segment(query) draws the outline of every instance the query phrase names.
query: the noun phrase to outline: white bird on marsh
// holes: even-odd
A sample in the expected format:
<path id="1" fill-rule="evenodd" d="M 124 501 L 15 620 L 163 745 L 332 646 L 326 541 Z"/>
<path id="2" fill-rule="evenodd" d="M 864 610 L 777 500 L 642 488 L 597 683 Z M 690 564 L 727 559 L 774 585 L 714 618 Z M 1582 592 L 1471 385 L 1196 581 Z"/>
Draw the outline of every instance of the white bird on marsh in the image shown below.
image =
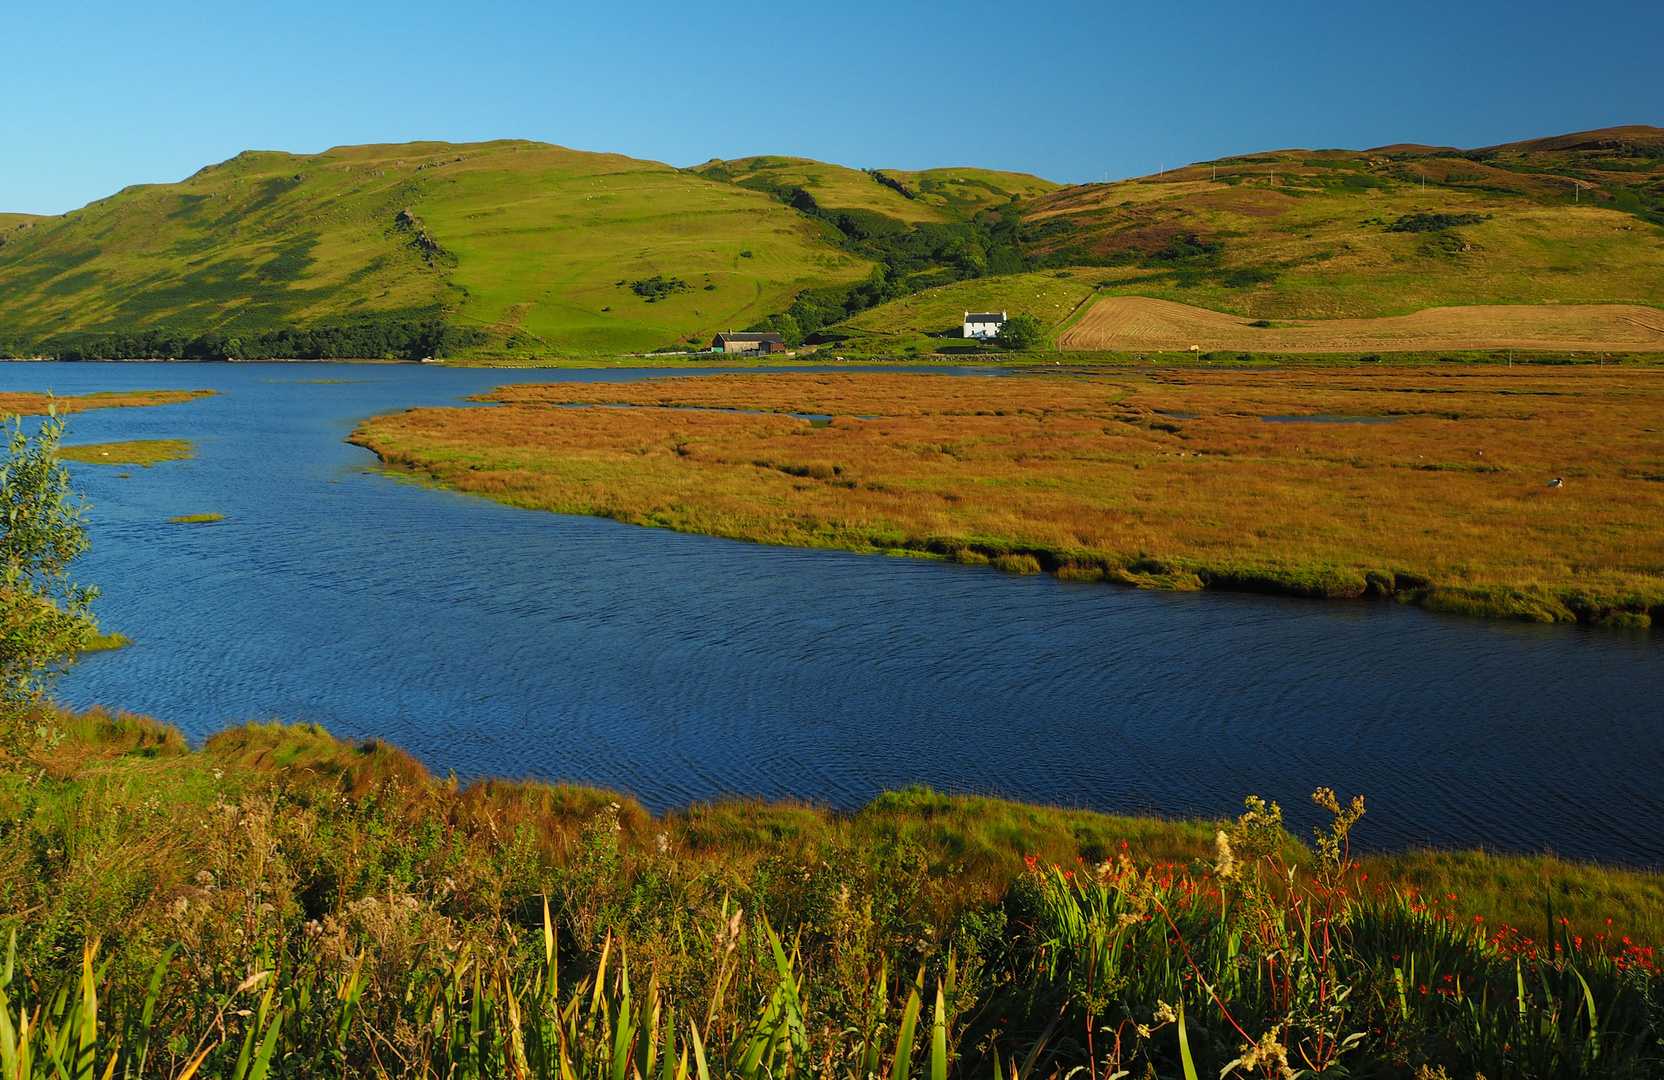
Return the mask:
<path id="1" fill-rule="evenodd" d="M 1551 488 L 1557 488 L 1563 486 L 1563 478 L 1557 477 L 1550 480 L 1547 486 Z"/>

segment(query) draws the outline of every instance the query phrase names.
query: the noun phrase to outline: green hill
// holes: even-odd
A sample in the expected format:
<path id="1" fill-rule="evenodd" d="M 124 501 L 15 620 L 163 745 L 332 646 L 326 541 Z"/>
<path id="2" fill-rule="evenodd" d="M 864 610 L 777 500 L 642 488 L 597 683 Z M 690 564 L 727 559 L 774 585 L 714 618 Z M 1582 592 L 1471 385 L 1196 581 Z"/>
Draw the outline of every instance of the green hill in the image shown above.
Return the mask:
<path id="1" fill-rule="evenodd" d="M 1370 317 L 1451 304 L 1626 303 L 1664 307 L 1664 129 L 1629 126 L 1475 150 L 1403 145 L 1364 151 L 1282 151 L 1202 162 L 1150 178 L 1062 187 L 1028 175 L 964 168 L 863 171 L 799 158 L 755 157 L 685 168 L 528 142 L 340 147 L 315 156 L 248 152 L 176 184 L 137 186 L 60 217 L 0 214 L 0 353 L 105 356 L 274 356 L 587 355 L 688 345 L 724 328 L 778 328 L 792 341 L 857 334 L 884 349 L 950 329 L 962 309 L 1027 311 L 1058 327 L 1100 295 L 1142 295 L 1258 319 Z"/>
<path id="2" fill-rule="evenodd" d="M 744 187 L 775 193 L 794 189 L 808 193 L 818 206 L 834 209 L 854 209 L 872 212 L 905 222 L 951 223 L 973 219 L 978 213 L 1012 202 L 1012 198 L 1030 198 L 1059 190 L 1062 186 L 1031 175 L 970 168 L 943 168 L 920 171 L 875 170 L 863 171 L 801 158 L 760 156 L 726 161 L 713 161 L 697 168 L 702 175 L 725 179 Z"/>
<path id="3" fill-rule="evenodd" d="M 749 322 L 784 307 L 802 288 L 863 279 L 871 264 L 825 243 L 816 224 L 767 195 L 657 163 L 523 142 L 460 146 L 435 143 L 337 148 L 315 156 L 250 151 L 177 184 L 137 186 L 58 218 L 7 217 L 0 254 L 0 330 L 17 342 L 175 352 L 192 345 L 200 350 L 252 351 L 265 334 L 297 350 L 363 344 L 372 355 L 488 343 L 500 348 L 588 351 L 647 348 Z M 297 328 L 323 329 L 345 339 L 331 343 L 307 339 Z"/>
<path id="4" fill-rule="evenodd" d="M 899 190 L 876 180 L 874 175 L 852 168 L 793 157 L 757 156 L 727 161 L 716 160 L 696 168 L 702 175 L 771 194 L 788 193 L 787 201 L 799 191 L 808 193 L 816 206 L 875 213 L 903 222 L 941 222 L 949 219 L 942 209 L 932 204 L 910 198 Z"/>
<path id="5" fill-rule="evenodd" d="M 918 175 L 920 184 L 950 183 L 976 194 L 954 199 L 910 192 L 873 174 L 799 159 L 751 159 L 736 171 L 716 162 L 696 170 L 533 143 L 508 141 L 469 145 L 431 143 L 336 148 L 315 156 L 249 151 L 176 184 L 139 185 L 59 217 L 0 216 L 0 352 L 95 356 L 405 356 L 466 353 L 588 354 L 661 348 L 756 324 L 812 291 L 826 310 L 809 328 L 844 317 L 852 288 L 868 281 L 879 259 L 896 275 L 948 269 L 947 280 L 987 270 L 986 230 L 964 217 L 1012 193 L 1056 190 L 1037 178 L 957 169 Z"/>
<path id="6" fill-rule="evenodd" d="M 878 305 L 849 319 L 841 329 L 870 337 L 872 347 L 896 347 L 951 330 L 965 309 L 1032 313 L 1057 329 L 1097 296 L 1138 294 L 1258 319 L 1336 319 L 1404 314 L 1435 305 L 1625 303 L 1664 306 L 1664 129 L 1631 126 L 1475 150 L 1400 145 L 1367 151 L 1282 151 L 1198 163 L 1157 176 L 1061 188 L 1023 201 L 1018 240 L 1027 275 L 954 282 Z"/>

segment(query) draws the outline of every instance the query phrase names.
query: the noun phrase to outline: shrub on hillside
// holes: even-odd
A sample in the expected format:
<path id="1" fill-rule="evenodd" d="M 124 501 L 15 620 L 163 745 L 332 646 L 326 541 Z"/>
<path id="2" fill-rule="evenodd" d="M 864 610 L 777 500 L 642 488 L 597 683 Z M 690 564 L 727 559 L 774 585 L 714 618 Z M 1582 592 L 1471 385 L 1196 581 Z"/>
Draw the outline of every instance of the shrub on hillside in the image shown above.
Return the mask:
<path id="1" fill-rule="evenodd" d="M 1460 226 L 1475 225 L 1485 220 L 1479 214 L 1452 214 L 1419 212 L 1400 217 L 1385 229 L 1389 232 L 1421 233 L 1442 231 Z"/>
<path id="2" fill-rule="evenodd" d="M 690 290 L 690 286 L 680 278 L 666 278 L 659 274 L 650 278 L 634 280 L 628 284 L 634 294 L 643 298 L 649 303 L 658 302 L 677 292 Z"/>
<path id="3" fill-rule="evenodd" d="M 1211 261 L 1217 258 L 1224 248 L 1223 241 L 1211 240 L 1194 233 L 1188 233 L 1172 237 L 1168 243 L 1145 260 L 1147 264 L 1186 264 Z"/>

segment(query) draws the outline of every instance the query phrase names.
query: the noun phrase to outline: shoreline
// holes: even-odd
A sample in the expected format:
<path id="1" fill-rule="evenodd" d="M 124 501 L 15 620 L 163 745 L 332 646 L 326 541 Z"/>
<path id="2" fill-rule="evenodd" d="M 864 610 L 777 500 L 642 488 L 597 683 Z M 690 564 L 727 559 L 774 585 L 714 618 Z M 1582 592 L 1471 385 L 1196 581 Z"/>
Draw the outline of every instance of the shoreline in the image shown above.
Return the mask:
<path id="1" fill-rule="evenodd" d="M 1139 371 L 1282 368 L 1387 369 L 1438 364 L 1462 367 L 1606 367 L 1624 369 L 1664 366 L 1664 351 L 1629 350 L 1588 352 L 1565 349 L 1516 349 L 1500 348 L 1389 351 L 1354 348 L 1312 352 L 1285 350 L 1244 353 L 1237 350 L 1128 349 L 1118 350 L 1052 348 L 1015 352 L 986 348 L 949 351 L 872 350 L 850 346 L 834 358 L 829 351 L 785 357 L 711 353 L 667 354 L 619 354 L 545 357 L 463 356 L 436 359 L 332 358 L 203 359 L 185 358 L 110 358 L 63 360 L 53 357 L 0 357 L 0 363 L 155 364 L 241 365 L 246 364 L 319 364 L 396 365 L 438 368 L 501 370 L 610 370 L 616 368 L 675 371 L 712 367 L 765 370 L 782 368 L 900 366 L 924 369 L 951 367 L 1125 369 Z"/>
<path id="2" fill-rule="evenodd" d="M 341 739 L 317 724 L 249 721 L 221 728 L 194 745 L 172 724 L 96 705 L 78 712 L 50 704 L 46 711 L 75 767 L 132 756 L 135 762 L 163 761 L 216 776 L 216 786 L 229 791 L 245 780 L 257 788 L 321 785 L 363 792 L 371 775 L 393 784 L 401 799 L 436 807 L 501 801 L 542 806 L 568 829 L 579 827 L 608 805 L 613 806 L 627 841 L 649 847 L 660 833 L 675 835 L 701 819 L 734 818 L 752 823 L 796 821 L 795 832 L 811 822 L 835 831 L 916 818 L 925 829 L 918 837 L 944 861 L 964 860 L 979 843 L 983 851 L 963 867 L 979 886 L 1020 873 L 1024 856 L 1040 853 L 1062 863 L 1079 854 L 1098 861 L 1125 847 L 1142 858 L 1187 861 L 1212 855 L 1216 830 L 1230 823 L 1230 817 L 1170 816 L 1153 811 L 1119 811 L 1013 799 L 990 793 L 941 792 L 919 783 L 881 791 L 857 807 L 840 809 L 811 799 L 733 794 L 649 810 L 638 793 L 569 780 L 483 776 L 460 782 L 453 770 L 443 779 L 417 757 L 377 737 Z M 1395 876 L 1424 889 L 1445 889 L 1460 879 L 1470 892 L 1495 876 L 1540 882 L 1557 877 L 1574 889 L 1607 877 L 1630 880 L 1654 890 L 1659 940 L 1664 944 L 1664 861 L 1641 863 L 1562 856 L 1552 850 L 1516 851 L 1487 847 L 1446 847 L 1410 843 L 1392 847 L 1360 846 L 1355 858 L 1366 874 Z M 1289 825 L 1283 837 L 1303 866 L 1313 854 Z M 790 835 L 766 824 L 754 839 L 778 842 Z M 1504 905 L 1520 901 L 1499 891 L 1491 901 Z"/>
<path id="3" fill-rule="evenodd" d="M 979 398 L 923 386 L 920 376 L 775 376 L 764 385 L 743 374 L 624 384 L 520 383 L 475 396 L 505 409 L 419 409 L 369 418 L 347 440 L 371 450 L 391 476 L 417 473 L 446 488 L 517 507 L 606 518 L 634 525 L 778 546 L 929 558 L 1167 591 L 1213 590 L 1299 598 L 1393 600 L 1445 614 L 1638 630 L 1664 625 L 1664 590 L 1642 570 L 1621 572 L 1647 554 L 1614 547 L 1605 579 L 1542 580 L 1572 541 L 1551 536 L 1521 558 L 1510 551 L 1515 537 L 1552 528 L 1564 518 L 1522 474 L 1538 470 L 1530 444 L 1558 435 L 1522 426 L 1510 403 L 1531 386 L 1509 382 L 1439 408 L 1478 409 L 1475 430 L 1450 427 L 1452 415 L 1416 403 L 1389 414 L 1406 432 L 1340 432 L 1346 426 L 1258 424 L 1230 394 L 1246 394 L 1257 409 L 1347 414 L 1379 391 L 1371 386 L 1329 410 L 1296 384 L 1273 406 L 1271 383 L 1244 388 L 1192 376 L 1151 388 L 1153 405 L 1099 400 L 1117 388 L 1072 389 L 1069 381 L 1012 379 L 1007 393 Z M 1477 498 L 1505 508 L 1507 529 L 1487 535 L 1492 565 L 1454 529 L 1432 542 L 1417 537 Z M 1104 504 L 1142 524 L 1155 492 L 1164 492 L 1171 508 L 1120 546 L 1047 542 L 1105 518 Z M 1651 487 L 1614 488 L 1635 478 L 1579 476 L 1591 492 L 1584 515 L 1641 515 Z M 799 440 L 789 418 L 775 430 L 742 430 L 741 414 L 778 417 L 810 413 L 838 415 L 834 430 Z M 1317 521 L 1329 528 L 1321 543 L 1245 544 L 1234 529 L 1293 530 Z M 1592 373 L 1537 389 L 1588 391 L 1593 409 L 1613 393 Z M 1221 500 L 1241 519 L 1201 532 L 1185 524 L 1185 515 L 1219 515 Z M 1228 398 L 1199 397 L 1200 419 L 1158 397 L 1217 391 Z M 566 423 L 564 406 L 632 405 L 616 411 Z M 1398 532 L 1381 541 L 1370 532 L 1388 512 Z M 1440 574 L 1459 553 L 1471 575 Z M 670 419 L 651 415 L 703 410 L 713 415 Z M 1587 472 L 1580 462 L 1565 461 L 1566 476 Z M 1268 501 L 1275 496 L 1296 501 L 1291 511 Z M 1086 539 L 1117 539 L 1108 528 Z M 949 460 L 917 456 L 954 450 Z M 883 429 L 906 431 L 899 443 Z"/>

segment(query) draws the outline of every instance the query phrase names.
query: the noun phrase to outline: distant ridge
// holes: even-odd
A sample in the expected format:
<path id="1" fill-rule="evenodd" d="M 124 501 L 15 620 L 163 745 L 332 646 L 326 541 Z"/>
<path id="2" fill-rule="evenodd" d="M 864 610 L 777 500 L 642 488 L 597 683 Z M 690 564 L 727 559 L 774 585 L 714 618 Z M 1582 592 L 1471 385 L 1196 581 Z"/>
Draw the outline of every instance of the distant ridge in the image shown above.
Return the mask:
<path id="1" fill-rule="evenodd" d="M 771 329 L 794 341 L 912 324 L 877 314 L 916 295 L 979 288 L 977 307 L 1022 311 L 1022 295 L 994 283 L 1023 273 L 1077 274 L 1092 287 L 1277 317 L 1356 317 L 1456 303 L 1614 302 L 1664 304 L 1664 129 L 1634 124 L 1467 150 L 1404 143 L 1362 151 L 1284 150 L 1219 159 L 1115 183 L 1062 186 L 1023 174 L 978 169 L 860 170 L 799 158 L 759 156 L 678 169 L 662 163 L 515 140 L 336 147 L 315 156 L 249 150 L 174 184 L 137 185 L 58 217 L 0 213 L 0 355 L 238 357 L 280 356 L 583 355 L 695 346 L 720 329 Z"/>

